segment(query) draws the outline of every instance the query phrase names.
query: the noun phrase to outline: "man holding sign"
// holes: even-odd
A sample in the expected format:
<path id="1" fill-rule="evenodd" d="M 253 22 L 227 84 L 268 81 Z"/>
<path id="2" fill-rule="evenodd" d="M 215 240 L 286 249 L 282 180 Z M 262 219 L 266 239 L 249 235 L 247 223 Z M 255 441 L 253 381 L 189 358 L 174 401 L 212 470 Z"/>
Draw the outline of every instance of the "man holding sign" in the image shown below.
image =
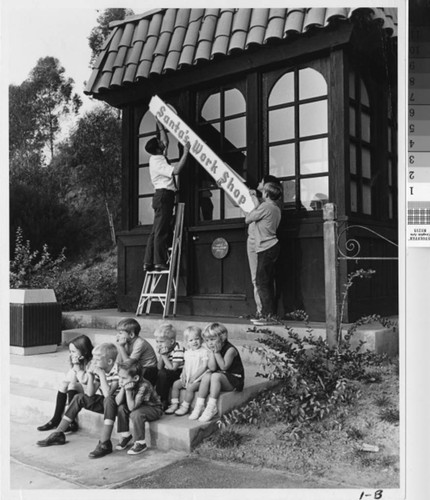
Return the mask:
<path id="1" fill-rule="evenodd" d="M 155 137 L 151 139 L 146 143 L 145 148 L 150 155 L 149 162 L 149 169 L 151 180 L 155 190 L 152 203 L 154 211 L 154 220 L 152 230 L 147 243 L 144 259 L 144 270 L 149 271 L 154 269 L 160 271 L 168 269 L 167 261 L 168 257 L 167 252 L 171 236 L 171 225 L 173 214 L 176 186 L 175 175 L 178 175 L 184 166 L 190 149 L 190 143 L 186 142 L 179 162 L 174 165 L 170 165 L 165 155 L 167 150 L 168 142 L 167 133 L 163 126 L 157 124 L 157 128 L 159 132 L 159 138 Z"/>
<path id="2" fill-rule="evenodd" d="M 190 153 L 197 161 L 215 181 L 216 183 L 245 214 L 251 212 L 255 207 L 255 201 L 250 194 L 248 188 L 237 173 L 217 156 L 199 136 L 194 132 L 188 126 L 177 114 L 171 107 L 166 104 L 157 96 L 153 96 L 149 105 L 149 109 L 158 121 L 167 130 L 182 144 L 191 143 L 191 148 Z"/>

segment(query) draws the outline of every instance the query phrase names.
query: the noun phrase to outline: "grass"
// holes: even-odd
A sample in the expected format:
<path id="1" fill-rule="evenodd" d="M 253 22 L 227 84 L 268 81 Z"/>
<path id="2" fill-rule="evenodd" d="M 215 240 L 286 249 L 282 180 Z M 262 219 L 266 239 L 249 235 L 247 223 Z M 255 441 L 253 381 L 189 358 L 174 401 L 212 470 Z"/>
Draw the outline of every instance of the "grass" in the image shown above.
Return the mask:
<path id="1" fill-rule="evenodd" d="M 369 371 L 369 376 L 359 383 L 361 394 L 360 398 L 352 405 L 342 407 L 322 420 L 302 425 L 298 428 L 286 423 L 261 422 L 260 425 L 235 425 L 219 431 L 204 442 L 194 451 L 194 455 L 221 461 L 240 463 L 258 467 L 262 466 L 310 477 L 317 476 L 338 483 L 339 487 L 368 488 L 399 488 L 399 423 L 397 406 L 399 390 L 398 370 L 395 362 L 378 368 L 377 374 Z M 378 452 L 360 451 L 362 443 L 378 446 Z"/>

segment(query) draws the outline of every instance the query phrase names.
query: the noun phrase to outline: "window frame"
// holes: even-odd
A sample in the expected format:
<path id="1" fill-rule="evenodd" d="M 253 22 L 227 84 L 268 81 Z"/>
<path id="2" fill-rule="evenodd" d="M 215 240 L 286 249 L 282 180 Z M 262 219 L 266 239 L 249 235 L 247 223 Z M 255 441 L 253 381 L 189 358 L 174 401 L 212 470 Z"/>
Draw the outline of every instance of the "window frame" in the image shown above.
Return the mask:
<path id="1" fill-rule="evenodd" d="M 346 122 L 349 126 L 348 134 L 349 168 L 349 186 L 350 192 L 348 212 L 355 215 L 365 217 L 375 218 L 378 209 L 375 202 L 373 184 L 375 154 L 374 137 L 375 117 L 373 112 L 374 106 L 372 106 L 372 94 L 369 86 L 360 72 L 351 67 L 348 78 L 347 108 L 348 118 Z M 368 151 L 370 156 L 370 177 L 363 176 L 363 151 Z M 363 139 L 362 120 L 363 114 L 369 117 L 369 141 Z M 370 213 L 364 212 L 363 208 L 364 204 L 364 192 L 367 187 L 370 192 Z M 357 205 L 356 210 L 352 210 L 352 192 L 351 188 L 352 182 L 356 182 L 356 201 Z M 355 174 L 351 170 L 351 145 L 355 145 Z M 354 109 L 354 129 L 355 135 L 352 134 L 351 127 L 351 108 Z M 363 103 L 362 92 L 363 87 L 365 88 L 369 102 L 368 104 Z M 350 80 L 352 75 L 354 82 L 354 96 L 351 96 Z"/>
<path id="2" fill-rule="evenodd" d="M 211 147 L 220 158 L 225 161 L 223 156 L 231 151 L 222 149 L 226 139 L 225 134 L 225 126 L 226 122 L 240 118 L 245 118 L 245 146 L 237 148 L 237 151 L 245 153 L 244 172 L 237 172 L 246 182 L 249 169 L 247 164 L 249 140 L 248 136 L 247 115 L 248 110 L 247 93 L 247 81 L 245 76 L 227 81 L 221 81 L 216 84 L 209 87 L 197 89 L 195 93 L 195 111 L 194 120 L 196 133 L 200 136 L 200 128 L 203 124 L 203 118 L 201 114 L 204 106 L 210 96 L 220 93 L 220 117 L 205 121 L 205 124 L 220 123 L 220 130 L 221 152 L 219 148 Z M 197 185 L 192 194 L 194 210 L 193 216 L 193 225 L 197 227 L 204 225 L 218 225 L 221 223 L 236 223 L 243 220 L 243 215 L 225 219 L 226 205 L 228 197 L 222 188 L 216 186 L 209 188 Z M 217 191 L 220 193 L 219 206 L 219 211 L 220 215 L 218 219 L 206 220 L 200 220 L 200 208 L 199 203 L 200 193 L 206 191 Z M 225 92 L 233 89 L 237 90 L 241 93 L 245 103 L 245 109 L 244 111 L 226 115 L 225 110 Z M 196 164 L 194 167 L 194 177 L 197 178 L 199 170 L 203 167 Z M 233 165 L 229 165 L 235 170 Z"/>
<path id="3" fill-rule="evenodd" d="M 327 57 L 302 62 L 296 65 L 291 65 L 265 72 L 262 75 L 263 123 L 263 163 L 264 175 L 270 173 L 270 146 L 294 144 L 294 175 L 278 176 L 283 182 L 295 181 L 295 202 L 284 202 L 283 209 L 293 213 L 304 213 L 321 216 L 322 206 L 312 210 L 301 205 L 301 181 L 316 178 L 326 178 L 328 183 L 327 190 L 328 201 L 330 197 L 330 132 L 329 128 L 330 116 L 329 61 Z M 303 175 L 300 170 L 300 145 L 306 142 L 325 138 L 327 145 L 327 170 Z M 300 107 L 307 104 L 326 101 L 327 109 L 327 131 L 322 133 L 300 136 Z M 294 108 L 294 138 L 278 141 L 269 142 L 269 112 L 278 109 L 284 109 L 290 107 Z M 301 99 L 299 95 L 299 72 L 308 68 L 315 70 L 324 78 L 327 87 L 326 93 L 315 97 L 308 97 Z M 294 73 L 294 86 L 293 101 L 269 106 L 269 99 L 271 92 L 282 77 L 288 73 Z"/>

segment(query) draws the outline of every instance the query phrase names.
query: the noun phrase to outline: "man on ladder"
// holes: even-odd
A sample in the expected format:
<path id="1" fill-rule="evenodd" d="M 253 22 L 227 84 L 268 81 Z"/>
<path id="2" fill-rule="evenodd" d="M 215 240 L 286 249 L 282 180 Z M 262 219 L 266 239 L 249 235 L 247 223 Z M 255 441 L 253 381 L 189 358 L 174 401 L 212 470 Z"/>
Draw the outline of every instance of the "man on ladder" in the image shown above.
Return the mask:
<path id="1" fill-rule="evenodd" d="M 152 203 L 154 211 L 154 220 L 152 230 L 148 239 L 144 259 L 144 271 L 151 271 L 155 268 L 156 271 L 168 270 L 168 248 L 170 243 L 171 233 L 171 226 L 175 199 L 176 185 L 175 175 L 178 175 L 184 166 L 191 146 L 189 142 L 184 146 L 180 160 L 174 165 L 170 165 L 165 155 L 168 145 L 168 139 L 166 130 L 157 122 L 157 128 L 159 133 L 159 137 L 155 137 L 149 140 L 145 146 L 146 151 L 150 154 L 149 163 L 149 169 L 151 180 L 155 190 Z"/>

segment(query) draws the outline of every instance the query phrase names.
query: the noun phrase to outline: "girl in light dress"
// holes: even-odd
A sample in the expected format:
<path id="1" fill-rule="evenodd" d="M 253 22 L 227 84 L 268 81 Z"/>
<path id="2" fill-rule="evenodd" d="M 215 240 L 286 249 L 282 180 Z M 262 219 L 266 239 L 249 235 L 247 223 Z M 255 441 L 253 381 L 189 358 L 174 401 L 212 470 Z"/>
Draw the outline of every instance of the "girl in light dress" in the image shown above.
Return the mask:
<path id="1" fill-rule="evenodd" d="M 181 377 L 175 381 L 172 387 L 172 394 L 170 406 L 165 411 L 166 414 L 174 414 L 177 416 L 182 416 L 188 413 L 196 391 L 198 391 L 202 377 L 206 373 L 208 365 L 208 351 L 203 345 L 202 332 L 200 328 L 193 326 L 188 326 L 184 332 L 184 342 L 187 348 L 184 354 L 184 364 Z M 185 389 L 185 394 L 183 402 L 179 405 L 179 396 L 181 389 Z"/>

